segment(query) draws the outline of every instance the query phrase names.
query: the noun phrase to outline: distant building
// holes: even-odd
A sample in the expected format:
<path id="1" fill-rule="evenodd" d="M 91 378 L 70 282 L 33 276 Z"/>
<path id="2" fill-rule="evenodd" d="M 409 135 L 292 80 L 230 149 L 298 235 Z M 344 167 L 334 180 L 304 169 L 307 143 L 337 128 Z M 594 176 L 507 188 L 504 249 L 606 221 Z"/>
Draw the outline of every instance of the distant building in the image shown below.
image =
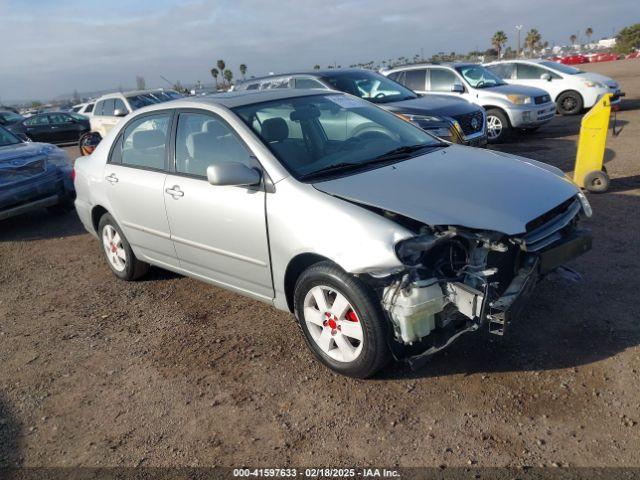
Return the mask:
<path id="1" fill-rule="evenodd" d="M 598 41 L 597 44 L 599 48 L 613 48 L 616 44 L 616 38 L 606 38 Z"/>

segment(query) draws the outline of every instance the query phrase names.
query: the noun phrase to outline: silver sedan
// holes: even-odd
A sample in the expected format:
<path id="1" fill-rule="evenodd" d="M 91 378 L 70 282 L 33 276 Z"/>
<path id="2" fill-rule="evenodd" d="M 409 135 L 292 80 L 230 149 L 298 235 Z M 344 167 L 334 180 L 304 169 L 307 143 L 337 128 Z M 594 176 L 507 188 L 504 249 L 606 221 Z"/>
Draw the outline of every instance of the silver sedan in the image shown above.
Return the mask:
<path id="1" fill-rule="evenodd" d="M 275 90 L 258 92 L 246 91 L 151 106 L 125 117 L 98 146 L 92 155 L 78 159 L 75 165 L 76 209 L 86 229 L 98 238 L 109 267 L 120 280 L 136 280 L 152 265 L 191 276 L 263 301 L 294 314 L 312 351 L 320 361 L 342 374 L 364 378 L 375 373 L 392 357 L 418 365 L 463 334 L 484 327 L 501 336 L 539 278 L 590 248 L 591 236 L 578 228 L 579 217 L 592 214 L 587 198 L 555 168 L 532 160 L 446 143 L 372 104 L 346 94 L 312 90 Z"/>

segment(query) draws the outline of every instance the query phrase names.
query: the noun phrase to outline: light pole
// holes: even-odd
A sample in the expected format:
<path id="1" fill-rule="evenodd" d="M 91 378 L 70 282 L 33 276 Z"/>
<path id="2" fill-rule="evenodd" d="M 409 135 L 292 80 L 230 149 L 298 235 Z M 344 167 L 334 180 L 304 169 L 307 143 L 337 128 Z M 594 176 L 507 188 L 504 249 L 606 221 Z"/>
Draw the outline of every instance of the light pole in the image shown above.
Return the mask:
<path id="1" fill-rule="evenodd" d="M 515 27 L 518 33 L 517 34 L 517 53 L 516 58 L 519 58 L 520 54 L 520 50 L 521 40 L 520 36 L 521 30 L 523 27 L 523 25 L 516 25 Z"/>

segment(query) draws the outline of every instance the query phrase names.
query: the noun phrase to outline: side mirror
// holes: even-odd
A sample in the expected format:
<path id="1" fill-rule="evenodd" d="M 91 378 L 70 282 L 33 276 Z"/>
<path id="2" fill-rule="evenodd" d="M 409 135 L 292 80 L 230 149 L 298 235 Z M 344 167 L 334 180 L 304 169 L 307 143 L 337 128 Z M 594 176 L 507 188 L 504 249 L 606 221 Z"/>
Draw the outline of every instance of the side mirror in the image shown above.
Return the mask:
<path id="1" fill-rule="evenodd" d="M 543 73 L 540 77 L 542 80 L 551 81 L 552 79 L 551 75 L 548 73 Z"/>
<path id="2" fill-rule="evenodd" d="M 457 84 L 453 84 L 451 88 L 451 92 L 458 93 L 464 93 L 464 88 L 461 84 L 455 83 Z"/>
<path id="3" fill-rule="evenodd" d="M 121 109 L 115 109 L 113 115 L 117 117 L 123 117 L 127 115 L 127 113 L 125 110 Z"/>
<path id="4" fill-rule="evenodd" d="M 223 163 L 211 165 L 207 168 L 207 178 L 210 184 L 216 186 L 249 186 L 258 185 L 261 180 L 261 176 L 260 172 L 245 165 L 245 164 L 237 162 L 223 162 Z"/>

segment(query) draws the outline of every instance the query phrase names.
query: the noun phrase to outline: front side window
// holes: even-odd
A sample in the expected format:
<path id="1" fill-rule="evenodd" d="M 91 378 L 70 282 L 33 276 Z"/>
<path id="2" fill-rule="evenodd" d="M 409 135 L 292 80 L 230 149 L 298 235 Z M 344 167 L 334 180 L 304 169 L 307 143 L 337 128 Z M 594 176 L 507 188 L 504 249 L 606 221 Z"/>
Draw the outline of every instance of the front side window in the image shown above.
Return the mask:
<path id="1" fill-rule="evenodd" d="M 251 167 L 255 165 L 250 153 L 228 125 L 219 118 L 209 114 L 191 113 L 180 113 L 178 121 L 175 152 L 176 172 L 205 178 L 208 166 L 224 162 L 239 162 Z"/>
<path id="2" fill-rule="evenodd" d="M 114 152 L 114 157 L 120 160 L 123 165 L 146 168 L 157 170 L 163 170 L 165 166 L 166 141 L 171 117 L 170 113 L 162 113 L 151 115 L 147 115 L 135 120 L 126 126 L 119 144 L 115 147 L 120 152 Z"/>
<path id="3" fill-rule="evenodd" d="M 70 123 L 71 119 L 70 117 L 64 114 L 49 114 L 49 118 L 50 124 L 55 125 L 61 125 L 65 124 Z"/>
<path id="4" fill-rule="evenodd" d="M 311 78 L 295 78 L 295 88 L 298 89 L 327 89 L 323 84 L 316 80 Z"/>
<path id="5" fill-rule="evenodd" d="M 444 69 L 430 69 L 430 91 L 443 92 L 452 92 L 452 88 L 454 84 L 460 84 L 460 81 L 456 74 L 448 70 Z"/>
<path id="6" fill-rule="evenodd" d="M 489 70 L 481 65 L 465 65 L 454 67 L 468 83 L 473 88 L 489 88 L 501 85 L 505 85 L 505 82 Z"/>
<path id="7" fill-rule="evenodd" d="M 249 125 L 287 169 L 298 179 L 307 180 L 333 174 L 360 170 L 384 163 L 400 161 L 423 152 L 428 148 L 437 148 L 445 145 L 433 136 L 390 113 L 373 106 L 368 102 L 339 94 L 326 94 L 284 99 L 238 107 L 232 109 L 245 123 Z"/>
<path id="8" fill-rule="evenodd" d="M 539 80 L 544 73 L 546 73 L 544 69 L 533 65 L 525 64 L 517 64 L 517 80 Z"/>
<path id="9" fill-rule="evenodd" d="M 335 89 L 370 101 L 374 103 L 385 103 L 418 98 L 416 94 L 402 85 L 380 74 L 367 71 L 349 71 L 328 75 L 323 79 Z"/>
<path id="10" fill-rule="evenodd" d="M 108 116 L 113 116 L 114 112 L 114 107 L 115 103 L 114 99 L 108 99 L 104 101 L 101 114 L 101 115 Z"/>
<path id="11" fill-rule="evenodd" d="M 546 67 L 556 71 L 562 73 L 570 75 L 574 75 L 584 73 L 584 71 L 571 66 L 559 63 L 548 61 L 543 61 L 539 63 Z"/>
<path id="12" fill-rule="evenodd" d="M 17 137 L 2 127 L 0 127 L 0 147 L 18 144 L 23 142 Z"/>
<path id="13" fill-rule="evenodd" d="M 120 112 L 128 113 L 128 110 L 125 104 L 122 99 L 117 98 L 115 99 L 114 100 L 114 113 L 116 109 L 122 111 Z"/>

